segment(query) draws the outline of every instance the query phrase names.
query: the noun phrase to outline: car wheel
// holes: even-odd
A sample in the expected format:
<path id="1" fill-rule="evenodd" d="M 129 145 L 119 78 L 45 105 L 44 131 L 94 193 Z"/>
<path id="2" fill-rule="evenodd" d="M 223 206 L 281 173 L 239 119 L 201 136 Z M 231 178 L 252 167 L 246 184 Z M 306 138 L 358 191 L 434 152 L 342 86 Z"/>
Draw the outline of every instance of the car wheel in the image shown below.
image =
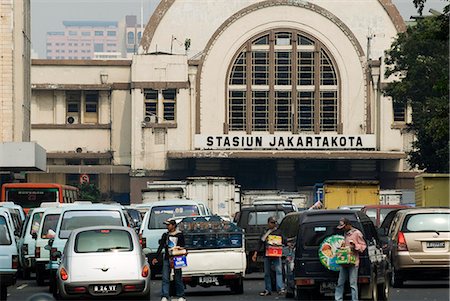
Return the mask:
<path id="1" fill-rule="evenodd" d="M 305 301 L 309 301 L 313 300 L 312 292 L 311 290 L 307 290 L 298 288 L 296 288 L 296 299 L 298 300 Z"/>
<path id="2" fill-rule="evenodd" d="M 45 277 L 43 269 L 39 266 L 36 266 L 36 282 L 38 286 L 43 286 L 45 281 Z"/>
<path id="3" fill-rule="evenodd" d="M 389 278 L 387 274 L 385 274 L 384 278 L 384 282 L 378 286 L 378 293 L 379 299 L 383 301 L 387 301 L 389 297 Z"/>
<path id="4" fill-rule="evenodd" d="M 238 278 L 239 279 L 234 280 L 230 286 L 231 291 L 235 294 L 243 294 L 244 292 L 243 280 L 242 277 Z"/>
<path id="5" fill-rule="evenodd" d="M 2 285 L 0 288 L 0 300 L 6 300 L 7 298 L 7 287 Z"/>
<path id="6" fill-rule="evenodd" d="M 393 268 L 391 274 L 391 283 L 392 287 L 397 288 L 399 288 L 403 286 L 403 281 L 404 281 L 401 275 L 397 269 Z"/>
<path id="7" fill-rule="evenodd" d="M 31 270 L 28 268 L 23 268 L 22 272 L 22 276 L 24 280 L 28 280 L 31 279 Z"/>

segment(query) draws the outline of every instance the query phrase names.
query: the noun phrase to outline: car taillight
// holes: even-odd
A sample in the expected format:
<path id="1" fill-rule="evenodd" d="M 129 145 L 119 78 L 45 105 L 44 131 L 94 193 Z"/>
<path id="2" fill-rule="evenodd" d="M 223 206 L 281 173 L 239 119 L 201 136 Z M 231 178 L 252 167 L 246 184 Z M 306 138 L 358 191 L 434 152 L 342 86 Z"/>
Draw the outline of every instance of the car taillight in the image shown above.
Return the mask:
<path id="1" fill-rule="evenodd" d="M 35 258 L 40 258 L 40 247 L 35 247 Z"/>
<path id="2" fill-rule="evenodd" d="M 399 251 L 408 251 L 408 249 L 405 237 L 403 232 L 399 232 L 398 234 L 398 238 L 397 249 Z"/>
<path id="3" fill-rule="evenodd" d="M 23 244 L 22 247 L 22 254 L 24 255 L 28 255 L 28 244 Z"/>
<path id="4" fill-rule="evenodd" d="M 142 248 L 146 248 L 146 238 L 142 237 L 142 233 L 140 233 L 139 236 L 139 241 Z"/>
<path id="5" fill-rule="evenodd" d="M 57 248 L 51 248 L 50 253 L 50 259 L 51 261 L 55 261 L 57 260 L 57 256 L 56 258 L 55 254 L 57 252 Z"/>
<path id="6" fill-rule="evenodd" d="M 65 269 L 63 268 L 61 268 L 60 271 L 60 276 L 63 281 L 67 280 L 68 279 L 68 275 Z"/>
<path id="7" fill-rule="evenodd" d="M 145 265 L 142 270 L 142 277 L 148 277 L 149 273 L 149 266 L 147 265 Z"/>
<path id="8" fill-rule="evenodd" d="M 12 255 L 12 269 L 17 269 L 19 265 L 19 260 L 18 255 Z"/>

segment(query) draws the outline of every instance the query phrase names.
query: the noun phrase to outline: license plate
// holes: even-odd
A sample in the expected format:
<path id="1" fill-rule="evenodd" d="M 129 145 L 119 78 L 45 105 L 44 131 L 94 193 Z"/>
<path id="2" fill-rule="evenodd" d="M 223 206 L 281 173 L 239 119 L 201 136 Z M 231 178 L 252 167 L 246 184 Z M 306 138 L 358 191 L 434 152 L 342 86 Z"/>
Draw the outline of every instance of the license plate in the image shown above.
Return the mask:
<path id="1" fill-rule="evenodd" d="M 434 242 L 426 242 L 426 247 L 429 248 L 445 248 L 445 242 L 443 241 L 436 241 Z"/>
<path id="2" fill-rule="evenodd" d="M 329 291 L 334 291 L 336 287 L 337 283 L 335 282 L 324 282 L 320 284 L 320 292 L 322 293 L 331 292 Z"/>
<path id="3" fill-rule="evenodd" d="M 117 292 L 117 285 L 94 285 L 93 289 L 94 293 L 100 293 L 98 294 L 109 293 L 113 293 Z"/>
<path id="4" fill-rule="evenodd" d="M 205 284 L 218 283 L 218 278 L 213 276 L 206 276 L 204 277 L 199 277 L 199 283 Z"/>

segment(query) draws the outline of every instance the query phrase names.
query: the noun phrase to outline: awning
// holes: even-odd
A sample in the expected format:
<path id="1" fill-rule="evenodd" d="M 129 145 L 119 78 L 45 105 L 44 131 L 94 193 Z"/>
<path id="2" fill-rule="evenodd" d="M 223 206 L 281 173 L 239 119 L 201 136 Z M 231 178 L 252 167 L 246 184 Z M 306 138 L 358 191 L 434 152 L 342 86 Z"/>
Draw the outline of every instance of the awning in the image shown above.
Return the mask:
<path id="1" fill-rule="evenodd" d="M 397 160 L 406 158 L 406 153 L 397 151 L 386 152 L 380 151 L 250 151 L 224 151 L 220 150 L 214 151 L 199 151 L 168 151 L 168 159 L 188 159 L 192 158 L 197 159 L 266 159 L 316 159 L 359 160 Z"/>

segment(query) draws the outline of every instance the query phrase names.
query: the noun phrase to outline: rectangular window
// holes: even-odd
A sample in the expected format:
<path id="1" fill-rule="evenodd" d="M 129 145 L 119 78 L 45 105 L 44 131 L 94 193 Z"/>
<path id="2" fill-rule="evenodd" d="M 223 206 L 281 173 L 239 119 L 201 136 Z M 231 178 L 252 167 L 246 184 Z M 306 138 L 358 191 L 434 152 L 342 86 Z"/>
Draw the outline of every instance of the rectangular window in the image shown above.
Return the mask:
<path id="1" fill-rule="evenodd" d="M 393 104 L 393 108 L 394 122 L 406 122 L 406 105 L 394 102 Z"/>
<path id="2" fill-rule="evenodd" d="M 97 52 L 103 52 L 104 50 L 104 44 L 96 43 L 94 43 L 94 51 Z"/>
<path id="3" fill-rule="evenodd" d="M 158 115 L 158 90 L 150 89 L 146 89 L 145 88 L 144 93 L 145 117 L 146 116 L 155 116 L 156 119 Z M 154 121 L 157 122 L 157 120 Z"/>
<path id="4" fill-rule="evenodd" d="M 0 216 L 0 245 L 11 245 L 12 243 L 11 237 L 10 237 L 8 225 L 6 219 L 2 216 Z"/>
<path id="5" fill-rule="evenodd" d="M 269 92 L 267 91 L 252 91 L 252 120 L 253 120 L 252 129 L 254 131 L 267 131 L 269 128 L 269 100 L 268 96 Z"/>
<path id="6" fill-rule="evenodd" d="M 133 250 L 133 243 L 132 239 L 130 235 L 127 231 L 121 230 L 106 229 L 104 230 L 91 230 L 80 232 L 77 236 L 75 240 L 75 253 L 93 253 L 116 252 L 129 252 Z"/>
<path id="7" fill-rule="evenodd" d="M 96 31 L 94 32 L 95 36 L 103 36 L 104 34 L 104 32 L 102 31 Z"/>
<path id="8" fill-rule="evenodd" d="M 253 68 L 252 76 L 253 74 L 252 83 L 254 85 L 268 85 L 269 73 L 269 53 L 266 51 L 256 51 L 252 52 L 252 70 Z"/>
<path id="9" fill-rule="evenodd" d="M 98 121 L 98 100 L 99 96 L 98 92 L 94 91 L 88 91 L 90 92 L 86 92 L 85 99 L 85 105 L 84 122 L 89 123 L 97 123 Z"/>
<path id="10" fill-rule="evenodd" d="M 305 132 L 314 132 L 314 92 L 298 92 L 298 114 L 299 126 L 299 130 Z"/>
<path id="11" fill-rule="evenodd" d="M 107 36 L 116 36 L 117 32 L 116 34 L 116 31 L 107 31 Z"/>
<path id="12" fill-rule="evenodd" d="M 84 36 L 90 36 L 91 34 L 91 32 L 82 32 L 81 35 Z"/>
<path id="13" fill-rule="evenodd" d="M 298 58 L 298 75 L 299 73 L 298 81 L 297 85 L 314 85 L 314 53 L 312 52 L 300 52 Z"/>
<path id="14" fill-rule="evenodd" d="M 67 113 L 78 113 L 80 112 L 81 92 L 77 91 L 66 91 L 66 97 L 67 109 Z M 75 114 L 70 114 L 68 115 L 72 116 Z M 77 114 L 76 114 L 74 115 L 79 115 Z"/>
<path id="15" fill-rule="evenodd" d="M 77 32 L 75 31 L 69 31 L 69 36 L 76 36 L 77 34 Z"/>
<path id="16" fill-rule="evenodd" d="M 275 131 L 291 131 L 291 119 L 292 121 L 291 115 L 292 111 L 291 98 L 291 91 L 275 91 Z"/>
<path id="17" fill-rule="evenodd" d="M 245 98 L 246 92 L 244 91 L 230 91 L 229 100 L 229 129 L 233 131 L 238 131 L 246 129 L 246 96 Z"/>
<path id="18" fill-rule="evenodd" d="M 330 91 L 328 92 L 320 92 L 320 131 L 337 131 L 337 91 Z"/>
<path id="19" fill-rule="evenodd" d="M 291 59 L 291 53 L 289 52 L 284 52 L 278 51 L 280 52 L 275 52 L 275 84 L 278 85 L 291 85 L 292 72 Z"/>
<path id="20" fill-rule="evenodd" d="M 168 89 L 162 91 L 163 101 L 163 119 L 166 121 L 175 121 L 176 107 L 176 98 L 177 90 L 175 89 Z"/>

